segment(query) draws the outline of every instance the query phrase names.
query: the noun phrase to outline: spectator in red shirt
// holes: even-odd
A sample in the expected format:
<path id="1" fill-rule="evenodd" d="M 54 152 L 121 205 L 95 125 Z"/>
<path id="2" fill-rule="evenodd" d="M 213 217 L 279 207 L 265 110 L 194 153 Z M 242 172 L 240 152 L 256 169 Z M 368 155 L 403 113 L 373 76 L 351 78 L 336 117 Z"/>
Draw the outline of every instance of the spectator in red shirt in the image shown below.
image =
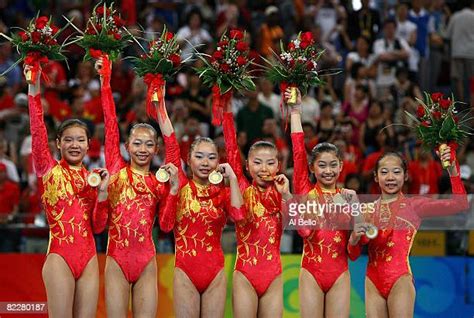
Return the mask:
<path id="1" fill-rule="evenodd" d="M 18 210 L 20 192 L 18 184 L 7 179 L 6 165 L 0 162 L 0 224 L 4 224 L 12 221 Z M 16 247 L 18 235 L 16 230 L 2 229 L 0 231 L 0 252 L 12 252 L 16 250 Z"/>
<path id="2" fill-rule="evenodd" d="M 429 194 L 435 194 L 439 193 L 439 181 L 442 175 L 442 168 L 438 160 L 434 160 L 432 152 L 420 150 L 420 145 L 417 145 L 415 152 L 415 158 L 409 162 L 409 167 L 408 171 L 409 175 L 409 181 L 408 194 L 418 194 L 422 195 Z"/>

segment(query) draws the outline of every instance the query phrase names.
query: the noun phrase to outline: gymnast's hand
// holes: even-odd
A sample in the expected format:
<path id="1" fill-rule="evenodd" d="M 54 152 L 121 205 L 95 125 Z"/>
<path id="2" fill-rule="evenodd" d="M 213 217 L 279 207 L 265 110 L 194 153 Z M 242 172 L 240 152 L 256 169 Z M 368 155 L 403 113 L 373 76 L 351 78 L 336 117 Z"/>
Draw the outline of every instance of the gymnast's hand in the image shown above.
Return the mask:
<path id="1" fill-rule="evenodd" d="M 179 184 L 178 169 L 173 163 L 169 163 L 167 164 L 162 166 L 162 167 L 170 176 L 169 182 L 170 184 L 170 194 L 175 195 L 177 194 L 179 189 Z"/>

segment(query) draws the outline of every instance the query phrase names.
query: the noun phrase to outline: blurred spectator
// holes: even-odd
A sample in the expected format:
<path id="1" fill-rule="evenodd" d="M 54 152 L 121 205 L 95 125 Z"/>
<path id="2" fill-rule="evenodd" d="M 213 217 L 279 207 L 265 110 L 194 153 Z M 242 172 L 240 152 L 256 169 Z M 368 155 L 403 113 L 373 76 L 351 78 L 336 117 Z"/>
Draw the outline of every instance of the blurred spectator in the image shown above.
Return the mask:
<path id="1" fill-rule="evenodd" d="M 267 58 L 271 58 L 272 52 L 279 53 L 280 51 L 280 40 L 282 40 L 284 36 L 283 30 L 280 25 L 279 11 L 276 6 L 268 6 L 265 10 L 265 21 L 261 26 L 257 34 L 256 43 L 259 43 L 260 45 L 258 50 L 260 54 Z"/>
<path id="2" fill-rule="evenodd" d="M 272 82 L 265 77 L 261 77 L 259 80 L 259 85 L 260 91 L 258 94 L 258 100 L 261 104 L 271 108 L 275 117 L 278 121 L 281 120 L 281 109 L 280 111 L 281 96 L 276 94 L 273 90 L 274 86 Z"/>
<path id="3" fill-rule="evenodd" d="M 203 135 L 208 136 L 210 131 L 211 125 L 211 107 L 209 97 L 210 99 L 210 91 L 207 87 L 203 86 L 200 78 L 196 72 L 190 70 L 187 74 L 187 82 L 188 86 L 186 90 L 182 93 L 180 97 L 183 101 L 185 106 L 188 110 L 188 115 L 198 120 L 201 124 L 201 131 Z"/>
<path id="4" fill-rule="evenodd" d="M 273 118 L 266 118 L 263 123 L 262 131 L 263 139 L 274 143 L 278 151 L 279 158 L 281 165 L 280 171 L 284 173 L 288 166 L 288 161 L 290 153 L 288 146 L 285 140 L 282 136 L 281 131 L 278 126 L 277 121 Z"/>
<path id="5" fill-rule="evenodd" d="M 199 122 L 196 118 L 192 117 L 188 117 L 185 123 L 184 130 L 184 134 L 179 140 L 180 149 L 181 157 L 184 162 L 188 162 L 189 152 L 191 144 L 193 143 L 195 139 L 202 135 L 200 128 Z"/>
<path id="6" fill-rule="evenodd" d="M 352 152 L 351 145 L 348 146 L 344 140 L 340 139 L 334 141 L 334 143 L 342 153 L 343 159 L 342 170 L 340 174 L 337 182 L 340 187 L 344 186 L 344 183 L 346 179 L 346 176 L 350 174 L 357 173 L 359 169 L 356 160 L 356 156 Z"/>
<path id="7" fill-rule="evenodd" d="M 387 89 L 394 83 L 396 79 L 395 77 L 397 68 L 404 67 L 406 68 L 407 62 L 409 55 L 410 48 L 406 41 L 396 37 L 396 24 L 395 20 L 389 19 L 384 22 L 383 34 L 383 38 L 377 40 L 374 44 L 374 51 L 378 64 L 378 68 L 376 80 L 377 90 L 377 97 L 381 98 L 387 93 Z"/>
<path id="8" fill-rule="evenodd" d="M 456 12 L 452 17 L 448 25 L 447 33 L 447 37 L 451 42 L 451 77 L 454 82 L 456 99 L 463 101 L 467 101 L 468 94 L 466 94 L 464 89 L 466 81 L 471 82 L 470 87 L 474 86 L 474 16 L 474 1 L 468 0 L 463 1 L 464 7 L 460 12 Z"/>
<path id="9" fill-rule="evenodd" d="M 409 12 L 409 20 L 417 25 L 417 33 L 415 47 L 418 52 L 420 57 L 419 70 L 419 75 L 417 79 L 419 82 L 422 90 L 429 90 L 429 80 L 429 44 L 430 38 L 434 31 L 434 20 L 430 13 L 423 8 L 423 0 L 412 0 L 412 8 Z"/>
<path id="10" fill-rule="evenodd" d="M 364 194 L 366 191 L 365 183 L 360 174 L 354 173 L 349 173 L 351 174 L 347 174 L 345 179 L 344 188 L 352 189 L 352 190 L 356 191 L 356 193 L 360 194 Z"/>
<path id="11" fill-rule="evenodd" d="M 371 49 L 371 44 L 368 38 L 364 36 L 361 36 L 356 39 L 355 51 L 349 53 L 346 58 L 346 71 L 350 72 L 354 63 L 360 63 L 367 68 L 370 68 L 374 63 L 374 56 Z"/>
<path id="12" fill-rule="evenodd" d="M 302 96 L 301 107 L 301 118 L 302 122 L 312 122 L 314 123 L 319 119 L 321 110 L 320 111 L 320 106 L 318 101 L 314 98 L 308 94 Z"/>
<path id="13" fill-rule="evenodd" d="M 13 97 L 10 93 L 8 89 L 7 82 L 7 78 L 4 76 L 0 76 L 0 119 L 2 116 L 2 111 L 5 110 L 9 109 L 14 107 L 14 102 Z"/>
<path id="14" fill-rule="evenodd" d="M 418 74 L 420 58 L 420 54 L 415 46 L 417 42 L 417 25 L 411 21 L 408 20 L 408 5 L 405 3 L 400 3 L 397 9 L 397 24 L 396 37 L 405 40 L 410 47 L 408 62 L 408 66 L 410 71 L 410 78 L 416 81 Z"/>
<path id="15" fill-rule="evenodd" d="M 92 138 L 90 141 L 89 145 L 89 149 L 84 159 L 84 165 L 88 168 L 86 169 L 90 170 L 98 168 L 105 167 L 105 158 L 100 140 L 96 138 Z"/>
<path id="16" fill-rule="evenodd" d="M 371 153 L 376 151 L 378 147 L 376 143 L 376 135 L 380 133 L 384 129 L 386 129 L 389 138 L 394 138 L 394 132 L 391 126 L 391 122 L 384 117 L 383 106 L 379 102 L 373 101 L 369 108 L 368 116 L 367 120 L 362 123 L 360 132 L 359 141 L 359 145 L 365 156 L 367 156 Z"/>
<path id="17" fill-rule="evenodd" d="M 352 13 L 349 18 L 349 25 L 351 26 L 349 29 L 349 35 L 352 40 L 358 39 L 357 38 L 362 35 L 365 36 L 373 43 L 375 40 L 380 29 L 381 24 L 379 12 L 369 7 L 369 0 L 361 0 L 362 8 L 359 10 Z"/>
<path id="18" fill-rule="evenodd" d="M 0 162 L 0 225 L 2 225 L 12 221 L 18 212 L 18 207 L 20 196 L 20 190 L 18 184 L 9 180 L 7 176 L 7 166 Z M 15 247 L 18 239 L 16 234 L 17 230 L 10 230 L 1 228 L 0 231 L 0 252 L 11 252 L 15 251 Z"/>
<path id="19" fill-rule="evenodd" d="M 187 17 L 187 21 L 186 25 L 180 28 L 177 33 L 176 36 L 182 50 L 181 56 L 183 60 L 193 56 L 194 50 L 202 51 L 205 46 L 210 44 L 213 40 L 209 32 L 202 27 L 202 17 L 201 13 L 199 9 L 195 9 L 190 11 Z"/>
<path id="20" fill-rule="evenodd" d="M 311 153 L 312 149 L 318 144 L 318 137 L 316 133 L 316 131 L 312 123 L 310 122 L 302 122 L 303 134 L 304 132 L 305 148 L 307 152 L 307 153 Z"/>
<path id="21" fill-rule="evenodd" d="M 49 107 L 49 112 L 57 121 L 62 121 L 69 116 L 70 112 L 69 106 L 66 102 L 62 100 L 62 94 L 67 91 L 67 79 L 65 70 L 62 64 L 56 61 L 51 60 L 43 66 L 42 69 L 42 73 L 48 80 L 43 81 L 44 89 L 44 98 L 48 101 Z"/>
<path id="22" fill-rule="evenodd" d="M 421 145 L 417 144 L 415 151 L 415 157 L 409 161 L 409 186 L 408 193 L 413 194 L 418 194 L 422 195 L 429 194 L 439 194 L 439 189 L 438 184 L 442 174 L 442 168 L 439 160 L 433 158 L 433 154 L 431 152 L 421 149 Z"/>
<path id="23" fill-rule="evenodd" d="M 448 47 L 444 45 L 443 37 L 446 33 L 448 22 L 451 16 L 451 11 L 444 0 L 435 0 L 431 2 L 430 14 L 433 16 L 434 24 L 434 31 L 431 35 L 430 41 L 429 70 L 430 71 L 429 76 L 430 81 L 429 84 L 429 91 L 437 91 L 444 58 L 448 56 L 449 52 Z"/>
<path id="24" fill-rule="evenodd" d="M 353 128 L 353 143 L 357 144 L 359 140 L 359 131 L 362 124 L 368 117 L 369 101 L 369 91 L 367 86 L 361 84 L 357 84 L 355 88 L 354 98 L 349 102 L 345 102 L 342 107 L 343 109 L 343 116 L 346 121 L 351 123 Z"/>
<path id="25" fill-rule="evenodd" d="M 247 92 L 248 102 L 237 114 L 236 122 L 238 131 L 245 131 L 247 136 L 248 145 L 252 144 L 254 141 L 263 137 L 262 132 L 262 127 L 264 122 L 266 118 L 274 118 L 273 111 L 268 107 L 261 104 L 258 100 L 258 91 L 251 92 Z"/>
<path id="26" fill-rule="evenodd" d="M 317 137 L 319 142 L 331 142 L 333 138 L 333 134 L 336 127 L 336 121 L 333 115 L 333 107 L 331 103 L 332 102 L 324 101 L 321 104 L 321 114 L 319 119 L 316 123 L 316 129 Z"/>
<path id="27" fill-rule="evenodd" d="M 128 93 L 132 90 L 132 85 L 135 75 L 135 74 L 129 65 L 125 64 L 123 59 L 117 59 L 113 64 L 111 78 L 110 83 L 112 91 L 120 94 L 120 98 L 118 104 L 116 102 L 117 112 L 122 114 L 129 104 L 133 102 L 133 95 Z"/>
<path id="28" fill-rule="evenodd" d="M 21 141 L 25 138 L 29 129 L 28 99 L 27 95 L 23 93 L 18 93 L 14 99 L 14 108 L 10 109 L 8 112 L 4 112 L 3 117 L 0 113 L 0 122 L 2 119 L 5 123 L 4 131 L 5 129 L 4 137 L 7 141 L 15 144 L 17 149 L 20 145 Z"/>
<path id="29" fill-rule="evenodd" d="M 6 168 L 7 178 L 11 181 L 18 183 L 20 180 L 16 166 L 14 162 L 8 158 L 6 154 L 7 152 L 7 146 L 8 148 L 7 142 L 4 138 L 4 137 L 0 135 L 0 163 L 2 163 Z"/>
<path id="30" fill-rule="evenodd" d="M 11 70 L 5 75 L 7 79 L 7 85 L 10 91 L 10 94 L 13 95 L 19 90 L 22 78 L 22 73 L 20 68 L 18 65 L 14 66 L 14 62 L 12 59 L 12 46 L 10 42 L 5 42 L 0 45 L 0 74 L 6 71 L 11 68 Z"/>

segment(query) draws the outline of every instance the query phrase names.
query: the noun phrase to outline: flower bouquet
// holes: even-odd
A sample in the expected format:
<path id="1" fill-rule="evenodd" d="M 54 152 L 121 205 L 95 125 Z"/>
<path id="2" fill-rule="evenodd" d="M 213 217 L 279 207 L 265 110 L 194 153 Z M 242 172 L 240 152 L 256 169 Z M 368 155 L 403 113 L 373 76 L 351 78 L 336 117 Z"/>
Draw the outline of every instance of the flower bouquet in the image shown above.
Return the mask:
<path id="1" fill-rule="evenodd" d="M 268 64 L 267 69 L 267 76 L 272 82 L 280 85 L 282 96 L 288 87 L 292 88 L 291 97 L 286 103 L 291 104 L 296 103 L 296 87 L 300 90 L 302 94 L 306 94 L 309 87 L 324 84 L 317 71 L 317 63 L 324 51 L 318 51 L 313 38 L 311 32 L 300 32 L 294 40 L 290 41 L 286 50 L 281 42 L 281 52 L 279 55 L 274 52 L 275 62 L 264 58 L 264 61 Z"/>
<path id="2" fill-rule="evenodd" d="M 213 96 L 212 107 L 213 117 L 212 121 L 213 125 L 220 125 L 222 121 L 223 108 L 231 99 L 233 90 L 254 90 L 256 88 L 249 71 L 249 67 L 253 61 L 248 58 L 249 50 L 249 46 L 244 40 L 245 34 L 238 30 L 230 30 L 229 35 L 223 34 L 217 44 L 217 48 L 211 56 L 202 54 L 197 55 L 203 60 L 205 66 L 196 70 L 202 79 L 204 84 L 212 88 Z"/>
<path id="3" fill-rule="evenodd" d="M 415 129 L 418 137 L 426 148 L 431 149 L 437 149 L 441 152 L 449 144 L 452 152 L 451 157 L 453 158 L 458 144 L 462 143 L 465 138 L 473 134 L 470 132 L 471 128 L 466 123 L 472 119 L 467 112 L 463 117 L 459 118 L 462 113 L 458 113 L 455 107 L 458 102 L 454 102 L 454 98 L 444 98 L 443 93 L 435 93 L 431 94 L 425 93 L 425 102 L 417 98 L 419 104 L 415 115 L 405 111 L 405 112 L 415 123 Z M 452 164 L 448 161 L 443 161 L 442 165 L 445 169 Z"/>
<path id="4" fill-rule="evenodd" d="M 120 17 L 114 8 L 113 3 L 108 6 L 105 4 L 98 4 L 94 9 L 87 23 L 85 32 L 79 29 L 71 23 L 71 24 L 80 34 L 72 43 L 78 42 L 76 43 L 85 49 L 85 53 L 84 60 L 89 60 L 93 58 L 98 58 L 103 57 L 106 55 L 113 61 L 118 57 L 121 52 L 131 41 L 132 37 L 130 33 L 125 27 L 125 23 Z"/>
<path id="5" fill-rule="evenodd" d="M 17 50 L 20 55 L 19 59 L 1 75 L 6 74 L 22 61 L 31 67 L 26 75 L 26 79 L 29 84 L 35 84 L 41 63 L 47 63 L 49 59 L 62 61 L 67 59 L 63 54 L 63 45 L 58 44 L 57 37 L 66 26 L 62 29 L 60 29 L 52 23 L 52 19 L 45 16 L 37 16 L 31 20 L 26 30 L 22 29 L 10 37 L 2 33 L 0 35 L 10 41 Z"/>
<path id="6" fill-rule="evenodd" d="M 157 40 L 153 40 L 149 42 L 149 50 L 148 52 L 142 47 L 145 53 L 138 57 L 133 57 L 132 60 L 136 73 L 143 78 L 148 87 L 147 96 L 147 114 L 156 120 L 158 113 L 153 106 L 153 102 L 159 102 L 158 109 L 161 116 L 165 116 L 165 109 L 164 98 L 166 79 L 175 74 L 178 70 L 181 64 L 186 61 L 181 61 L 181 50 L 174 34 L 167 31 L 165 27 L 161 35 Z"/>

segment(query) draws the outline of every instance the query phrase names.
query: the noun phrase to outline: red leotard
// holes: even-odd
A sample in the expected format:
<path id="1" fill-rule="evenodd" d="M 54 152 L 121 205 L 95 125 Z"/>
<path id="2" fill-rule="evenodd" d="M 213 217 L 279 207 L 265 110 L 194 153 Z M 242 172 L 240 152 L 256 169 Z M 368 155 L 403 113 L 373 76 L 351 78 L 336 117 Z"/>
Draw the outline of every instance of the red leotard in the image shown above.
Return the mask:
<path id="1" fill-rule="evenodd" d="M 144 174 L 131 168 L 123 159 L 120 153 L 119 140 L 119 134 L 112 95 L 109 82 L 104 76 L 103 85 L 101 90 L 105 124 L 105 154 L 106 166 L 111 176 L 109 187 L 109 204 L 111 209 L 109 222 L 108 243 L 107 255 L 113 258 L 120 267 L 128 282 L 133 283 L 137 281 L 145 267 L 155 255 L 156 251 L 152 236 L 152 231 L 157 207 L 159 203 L 159 220 L 161 228 L 169 231 L 174 218 L 176 214 L 177 196 L 169 194 L 169 183 L 159 183 L 152 173 Z"/>
<path id="2" fill-rule="evenodd" d="M 386 300 L 393 286 L 400 277 L 407 274 L 412 275 L 409 263 L 409 256 L 412 244 L 423 217 L 447 215 L 459 212 L 468 208 L 468 203 L 464 186 L 459 176 L 451 178 L 452 190 L 453 194 L 465 195 L 461 198 L 453 199 L 432 199 L 424 197 L 416 197 L 406 198 L 402 196 L 394 202 L 380 204 L 380 201 L 376 202 L 376 211 L 371 216 L 369 221 L 379 228 L 378 236 L 374 239 L 370 240 L 363 235 L 357 245 L 348 245 L 349 256 L 354 261 L 361 253 L 361 245 L 368 244 L 369 261 L 367 267 L 367 276 Z"/>
<path id="3" fill-rule="evenodd" d="M 247 215 L 245 219 L 236 223 L 237 257 L 235 268 L 245 276 L 254 288 L 259 298 L 263 295 L 276 277 L 282 273 L 280 254 L 280 243 L 282 232 L 282 197 L 273 184 L 264 191 L 254 184 L 250 185 L 243 173 L 240 155 L 237 144 L 233 113 L 224 113 L 223 126 L 225 140 L 227 151 L 228 160 L 238 178 L 240 188 L 243 193 L 244 204 L 247 210 Z"/>
<path id="4" fill-rule="evenodd" d="M 97 198 L 97 191 L 89 186 L 86 181 L 88 171 L 84 168 L 71 168 L 63 159 L 59 162 L 53 159 L 48 146 L 48 136 L 44 122 L 40 95 L 33 96 L 29 95 L 29 109 L 32 140 L 32 152 L 35 170 L 37 174 L 42 195 L 41 197 L 50 228 L 48 253 L 54 253 L 60 255 L 66 262 L 76 280 L 81 276 L 84 269 L 92 257 L 96 255 L 95 243 L 93 233 L 100 233 L 104 228 L 105 224 L 101 224 L 99 216 L 107 211 L 106 201 L 98 203 Z"/>
<path id="5" fill-rule="evenodd" d="M 192 180 L 188 180 L 181 169 L 179 169 L 181 189 L 179 195 L 178 211 L 174 225 L 175 245 L 175 266 L 183 270 L 201 295 L 206 290 L 215 277 L 224 266 L 224 257 L 221 245 L 221 236 L 228 216 L 235 221 L 243 219 L 244 211 L 244 206 L 238 209 L 231 206 L 230 193 L 230 188 L 222 185 L 199 185 Z M 177 167 L 181 167 L 179 146 L 174 133 L 169 137 L 163 136 L 171 146 L 171 151 L 166 155 Z"/>
<path id="6" fill-rule="evenodd" d="M 326 222 L 321 226 L 325 228 L 315 230 L 303 229 L 298 231 L 304 240 L 302 262 L 301 266 L 310 272 L 313 276 L 323 292 L 327 293 L 340 276 L 348 270 L 347 250 L 346 249 L 349 236 L 349 230 L 331 229 L 334 225 L 342 226 L 350 224 L 351 218 L 349 214 L 340 213 L 329 220 L 334 224 Z M 315 199 L 322 203 L 328 203 L 332 202 L 332 196 L 339 191 L 337 190 L 333 193 L 323 192 L 318 185 L 311 185 L 309 178 L 308 169 L 307 156 L 304 143 L 304 136 L 303 132 L 291 133 L 294 156 L 294 167 L 293 182 L 295 189 L 295 193 L 302 195 L 307 195 L 308 199 Z M 323 223 L 318 222 L 319 226 Z M 328 218 L 327 214 L 324 218 Z"/>

